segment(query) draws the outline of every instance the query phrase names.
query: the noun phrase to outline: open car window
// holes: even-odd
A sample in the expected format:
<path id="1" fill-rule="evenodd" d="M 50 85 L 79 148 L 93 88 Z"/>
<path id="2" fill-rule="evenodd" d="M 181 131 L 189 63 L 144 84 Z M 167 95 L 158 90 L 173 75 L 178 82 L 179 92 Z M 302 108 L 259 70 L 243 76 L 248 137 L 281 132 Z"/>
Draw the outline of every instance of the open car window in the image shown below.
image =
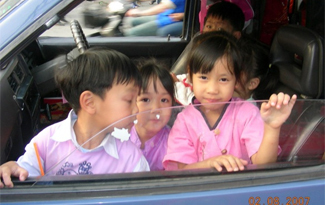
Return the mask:
<path id="1" fill-rule="evenodd" d="M 103 203 L 121 203 L 138 202 L 142 204 L 150 204 L 159 201 L 170 202 L 175 200 L 184 203 L 197 203 L 203 199 L 209 201 L 217 199 L 225 203 L 237 203 L 241 201 L 256 204 L 260 201 L 268 202 L 279 201 L 294 204 L 299 200 L 299 204 L 311 204 L 320 202 L 324 200 L 323 196 L 324 158 L 325 129 L 324 114 L 325 102 L 321 100 L 297 100 L 290 116 L 282 127 L 280 137 L 280 145 L 282 150 L 278 157 L 277 162 L 263 165 L 247 165 L 243 171 L 235 172 L 218 172 L 215 168 L 166 171 L 135 172 L 92 175 L 81 174 L 77 175 L 74 171 L 66 172 L 66 176 L 49 174 L 62 166 L 61 162 L 65 162 L 74 155 L 77 149 L 73 149 L 64 157 L 57 160 L 57 164 L 50 169 L 45 170 L 45 176 L 29 177 L 25 182 L 14 181 L 15 185 L 14 189 L 3 189 L 0 193 L 2 202 L 44 203 L 49 200 L 55 203 L 86 203 L 90 204 Z M 161 119 L 171 116 L 168 124 L 172 127 L 178 114 L 189 107 L 176 106 L 171 108 L 149 112 L 145 112 L 120 120 L 100 132 L 112 132 L 117 127 L 120 131 L 118 137 L 122 139 L 127 135 L 126 127 L 120 126 L 142 116 L 150 116 Z M 258 107 L 263 101 L 243 101 L 236 102 L 236 106 L 248 103 L 254 103 Z M 240 123 L 242 116 L 231 119 L 235 130 L 236 124 Z M 193 109 L 200 109 L 199 105 Z M 97 139 L 95 135 L 91 140 Z M 231 106 L 229 102 L 227 106 Z"/>
<path id="2" fill-rule="evenodd" d="M 272 169 L 282 169 L 284 165 L 280 162 L 300 163 L 311 162 L 318 162 L 324 158 L 324 146 L 325 140 L 324 136 L 325 114 L 325 102 L 321 100 L 297 100 L 290 116 L 281 128 L 280 139 L 280 144 L 281 150 L 278 155 L 277 163 L 272 164 Z M 192 112 L 200 112 L 200 105 L 194 106 L 178 106 L 156 110 L 142 112 L 125 118 L 118 121 L 109 126 L 78 147 L 70 150 L 64 157 L 56 158 L 56 163 L 51 167 L 46 168 L 45 172 L 45 176 L 38 178 L 33 185 L 41 185 L 43 180 L 47 180 L 48 175 L 55 181 L 55 176 L 66 175 L 79 175 L 80 181 L 84 176 L 86 181 L 91 178 L 91 169 L 81 165 L 80 170 L 70 170 L 66 167 L 66 163 L 76 158 L 75 154 L 84 148 L 81 148 L 88 143 L 97 140 L 98 136 L 105 134 L 106 138 L 115 138 L 122 141 L 130 140 L 130 136 L 129 132 L 132 128 L 133 122 L 140 127 L 145 127 L 138 119 L 144 120 L 143 123 L 154 120 L 158 127 L 159 121 L 168 121 L 167 126 L 173 127 L 178 114 L 185 109 L 188 111 L 194 109 Z M 211 135 L 211 130 L 216 130 L 220 132 L 238 132 L 243 122 L 244 117 L 233 113 L 230 118 L 226 112 L 223 114 L 231 119 L 227 119 L 228 125 L 219 125 L 226 126 L 228 130 L 224 130 L 213 123 L 209 125 L 211 129 L 200 129 L 199 123 L 194 130 L 198 130 L 201 134 L 199 141 L 200 149 L 195 150 L 200 161 L 204 160 L 205 155 L 207 156 L 209 151 L 204 148 L 205 138 Z M 227 109 L 246 106 L 248 104 L 255 104 L 254 108 L 260 106 L 263 101 L 240 101 L 225 104 Z M 226 150 L 230 153 L 233 148 L 230 146 L 231 141 L 220 143 L 220 147 L 214 149 Z M 256 166 L 249 164 L 245 171 L 254 170 Z M 255 127 L 253 123 L 251 126 L 255 129 L 263 129 L 260 127 Z M 212 104 L 208 106 L 219 106 L 223 104 Z M 205 119 L 206 121 L 201 123 L 208 125 L 210 123 Z M 162 178 L 164 174 L 159 173 Z M 213 171 L 217 174 L 217 170 Z M 250 112 L 255 112 L 254 109 Z M 178 128 L 181 125 L 177 124 Z"/>

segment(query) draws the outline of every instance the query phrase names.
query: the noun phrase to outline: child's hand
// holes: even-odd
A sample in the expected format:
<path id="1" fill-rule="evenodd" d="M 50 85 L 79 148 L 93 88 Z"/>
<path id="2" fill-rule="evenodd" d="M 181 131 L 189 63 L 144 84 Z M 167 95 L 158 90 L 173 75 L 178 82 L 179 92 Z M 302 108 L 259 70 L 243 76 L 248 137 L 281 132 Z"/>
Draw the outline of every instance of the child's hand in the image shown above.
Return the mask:
<path id="1" fill-rule="evenodd" d="M 283 123 L 287 120 L 296 101 L 297 97 L 296 95 L 293 95 L 291 99 L 289 95 L 281 92 L 278 95 L 274 94 L 272 95 L 267 103 L 265 102 L 262 104 L 260 112 L 263 119 L 266 124 L 275 129 L 281 127 Z"/>
<path id="2" fill-rule="evenodd" d="M 28 176 L 28 172 L 17 164 L 15 161 L 10 161 L 0 166 L 0 178 L 1 180 L 2 178 L 3 182 L 0 180 L 0 188 L 2 188 L 5 186 L 11 188 L 14 186 L 11 180 L 11 176 L 18 177 L 20 181 L 24 181 Z"/>
<path id="3" fill-rule="evenodd" d="M 209 159 L 208 164 L 211 166 L 209 167 L 216 168 L 220 173 L 222 170 L 222 166 L 224 166 L 228 172 L 243 170 L 244 170 L 244 165 L 247 165 L 248 163 L 246 160 L 240 159 L 232 155 L 223 155 L 215 157 Z"/>
<path id="4" fill-rule="evenodd" d="M 184 13 L 172 13 L 174 14 L 170 14 L 169 16 L 172 20 L 172 21 L 176 22 L 177 21 L 181 21 L 183 19 L 184 15 Z"/>

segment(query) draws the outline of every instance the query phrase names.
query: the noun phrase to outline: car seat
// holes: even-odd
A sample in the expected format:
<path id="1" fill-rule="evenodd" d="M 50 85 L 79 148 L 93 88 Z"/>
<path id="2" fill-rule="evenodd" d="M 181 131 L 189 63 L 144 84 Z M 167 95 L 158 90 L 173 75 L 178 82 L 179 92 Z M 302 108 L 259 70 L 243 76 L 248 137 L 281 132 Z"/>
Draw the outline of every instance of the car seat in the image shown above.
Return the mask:
<path id="1" fill-rule="evenodd" d="M 277 91 L 285 92 L 291 95 L 293 94 L 297 94 L 298 98 L 309 99 L 315 99 L 324 98 L 324 84 L 323 49 L 323 38 L 315 32 L 305 27 L 297 25 L 286 25 L 279 28 L 275 35 L 271 45 L 270 54 L 270 61 L 272 65 L 278 67 L 280 72 L 280 83 L 277 89 Z"/>
<path id="2" fill-rule="evenodd" d="M 272 65 L 278 67 L 280 72 L 280 84 L 278 85 L 277 92 L 281 91 L 290 94 L 297 94 L 299 98 L 306 99 L 324 99 L 324 89 L 323 40 L 317 33 L 305 27 L 297 25 L 286 25 L 279 28 L 273 39 L 270 51 L 270 58 Z M 291 161 L 302 160 L 310 158 L 322 158 L 324 151 L 324 110 L 325 106 L 323 100 L 314 101 L 306 100 L 295 103 L 296 108 L 290 116 L 294 116 L 292 122 L 288 119 L 281 129 L 280 144 L 282 151 L 278 158 L 279 161 Z"/>

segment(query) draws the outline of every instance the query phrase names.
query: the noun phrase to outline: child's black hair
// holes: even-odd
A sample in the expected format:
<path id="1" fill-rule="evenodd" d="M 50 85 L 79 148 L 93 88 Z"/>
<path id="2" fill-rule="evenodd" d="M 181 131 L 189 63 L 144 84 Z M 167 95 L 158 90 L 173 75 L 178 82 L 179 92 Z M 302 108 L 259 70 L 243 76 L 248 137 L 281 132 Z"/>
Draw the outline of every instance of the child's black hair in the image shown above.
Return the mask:
<path id="1" fill-rule="evenodd" d="M 238 6 L 236 4 L 224 1 L 219 2 L 215 3 L 214 4 L 210 6 L 208 10 L 205 19 L 205 23 L 208 17 L 215 17 L 220 18 L 229 22 L 232 27 L 233 27 L 235 31 L 241 31 L 244 27 L 245 21 L 245 17 L 243 12 L 241 8 Z"/>
<path id="2" fill-rule="evenodd" d="M 151 80 L 153 81 L 154 90 L 157 92 L 157 85 L 156 83 L 158 79 L 160 80 L 163 86 L 172 98 L 173 102 L 172 101 L 173 106 L 175 103 L 174 90 L 175 90 L 174 86 L 174 82 L 172 77 L 170 73 L 166 67 L 162 65 L 157 63 L 157 61 L 153 58 L 146 61 L 141 65 L 140 64 L 139 68 L 142 78 L 142 82 L 141 91 L 144 92 L 148 89 L 148 86 Z"/>
<path id="3" fill-rule="evenodd" d="M 259 78 L 260 81 L 258 86 L 253 90 L 252 94 L 254 99 L 257 100 L 269 99 L 269 98 L 276 90 L 277 85 L 279 82 L 279 69 L 274 66 L 270 66 L 268 51 L 267 49 L 255 43 L 251 40 L 242 38 L 238 41 L 242 54 L 243 60 L 242 71 L 246 76 L 247 81 L 254 78 Z M 244 82 L 241 83 L 244 84 Z"/>
<path id="4" fill-rule="evenodd" d="M 205 74 L 211 72 L 217 60 L 223 57 L 227 57 L 228 67 L 229 71 L 235 76 L 238 81 L 240 74 L 241 69 L 240 67 L 242 62 L 240 52 L 236 42 L 236 38 L 230 34 L 224 31 L 212 31 L 210 32 L 204 33 L 198 36 L 193 39 L 193 45 L 192 50 L 188 56 L 188 60 L 187 67 L 190 80 L 192 80 L 192 75 L 199 72 Z"/>
<path id="5" fill-rule="evenodd" d="M 80 109 L 79 99 L 82 92 L 88 90 L 104 99 L 106 92 L 115 84 L 124 84 L 133 83 L 137 86 L 141 87 L 141 76 L 136 66 L 126 55 L 114 50 L 99 48 L 90 48 L 82 54 L 72 61 L 68 63 L 66 67 L 56 71 L 55 77 L 55 81 L 72 108 L 77 114 Z"/>

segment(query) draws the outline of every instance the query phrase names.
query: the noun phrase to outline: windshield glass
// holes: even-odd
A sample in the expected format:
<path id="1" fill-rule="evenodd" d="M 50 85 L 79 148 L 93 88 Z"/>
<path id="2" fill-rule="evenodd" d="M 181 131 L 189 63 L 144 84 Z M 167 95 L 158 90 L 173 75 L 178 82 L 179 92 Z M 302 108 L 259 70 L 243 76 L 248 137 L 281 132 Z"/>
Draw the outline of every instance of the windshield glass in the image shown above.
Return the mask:
<path id="1" fill-rule="evenodd" d="M 25 0 L 1 0 L 0 3 L 0 19 L 4 17 L 6 15 L 12 10 L 16 7 Z"/>
<path id="2" fill-rule="evenodd" d="M 117 37 L 139 37 L 143 38 L 144 36 L 159 37 L 169 37 L 179 38 L 182 34 L 185 3 L 187 1 L 180 1 L 176 4 L 157 1 L 140 1 L 112 0 L 103 0 L 101 1 L 84 1 L 79 5 L 63 17 L 53 27 L 42 34 L 42 36 L 49 37 L 70 37 L 70 22 L 73 20 L 77 20 L 80 24 L 86 36 Z"/>
<path id="3" fill-rule="evenodd" d="M 78 144 L 78 139 L 74 139 L 74 134 L 72 134 L 72 140 L 75 145 L 66 150 L 61 150 L 60 155 L 55 147 L 51 148 L 53 153 L 46 157 L 47 163 L 39 169 L 44 170 L 44 176 L 81 175 L 88 175 L 87 180 L 90 175 L 94 175 L 96 163 L 89 160 L 83 160 L 80 154 L 88 154 L 92 152 L 99 152 L 103 149 L 107 149 L 104 153 L 117 157 L 122 160 L 123 152 L 117 151 L 112 147 L 112 143 L 118 147 L 121 144 L 131 141 L 143 154 L 146 158 L 150 167 L 151 171 L 161 171 L 166 169 L 173 170 L 174 164 L 178 159 L 171 157 L 172 160 L 166 160 L 166 156 L 173 156 L 169 152 L 171 147 L 177 150 L 184 149 L 184 143 L 188 145 L 188 150 L 182 150 L 185 152 L 193 152 L 193 156 L 199 161 L 203 161 L 208 158 L 216 154 L 223 155 L 238 154 L 238 142 L 234 138 L 239 132 L 247 134 L 247 130 L 254 134 L 254 138 L 249 139 L 254 140 L 264 136 L 258 136 L 261 130 L 263 131 L 263 126 L 258 119 L 260 118 L 258 109 L 264 101 L 237 101 L 229 103 L 218 103 L 189 106 L 176 106 L 168 108 L 146 111 L 125 118 L 115 122 L 99 132 L 88 140 Z M 325 102 L 322 100 L 297 100 L 289 117 L 282 126 L 279 138 L 279 144 L 277 162 L 279 166 L 273 164 L 271 169 L 281 169 L 285 167 L 280 162 L 307 162 L 318 161 L 324 159 L 325 127 L 324 117 L 325 115 Z M 163 132 L 169 134 L 169 139 L 164 138 L 166 145 L 162 147 L 167 149 L 167 154 L 160 158 L 165 160 L 162 168 L 162 161 L 153 162 L 153 160 L 158 159 L 151 155 L 153 150 L 161 150 L 164 154 L 166 150 L 156 147 L 163 138 Z M 202 115 L 202 109 L 213 109 L 220 106 L 224 110 L 221 119 L 216 122 L 209 121 L 209 116 Z M 116 171 L 119 169 L 111 169 L 112 166 L 117 166 L 116 162 L 104 161 L 106 162 L 100 165 L 101 174 L 120 173 L 133 172 L 134 169 L 121 171 Z M 250 153 L 242 147 L 242 151 L 241 158 L 246 159 L 248 163 L 243 171 L 248 171 L 256 169 L 251 160 L 245 153 Z M 249 119 L 236 109 L 245 107 L 250 109 L 247 114 L 253 116 L 251 113 L 257 114 L 256 119 Z M 181 119 L 186 115 L 190 120 L 190 127 L 182 124 Z M 145 138 L 145 133 L 157 133 L 154 138 Z M 33 185 L 37 184 L 44 179 L 40 176 Z M 92 143 L 100 145 L 95 148 L 89 149 Z M 252 143 L 247 141 L 244 136 L 240 136 L 247 144 Z M 252 123 L 249 129 L 243 123 Z M 80 163 L 74 165 L 75 160 L 80 158 Z M 37 144 L 38 148 L 42 149 L 42 144 Z M 187 139 L 184 138 L 186 132 L 189 135 Z M 228 139 L 222 139 L 222 137 L 233 137 Z M 179 134 L 174 139 L 175 133 Z M 42 151 L 40 150 L 38 151 L 42 156 Z M 180 133 L 184 133 L 183 137 Z M 239 143 L 242 146 L 247 146 Z M 134 163 L 130 161 L 127 163 Z"/>

